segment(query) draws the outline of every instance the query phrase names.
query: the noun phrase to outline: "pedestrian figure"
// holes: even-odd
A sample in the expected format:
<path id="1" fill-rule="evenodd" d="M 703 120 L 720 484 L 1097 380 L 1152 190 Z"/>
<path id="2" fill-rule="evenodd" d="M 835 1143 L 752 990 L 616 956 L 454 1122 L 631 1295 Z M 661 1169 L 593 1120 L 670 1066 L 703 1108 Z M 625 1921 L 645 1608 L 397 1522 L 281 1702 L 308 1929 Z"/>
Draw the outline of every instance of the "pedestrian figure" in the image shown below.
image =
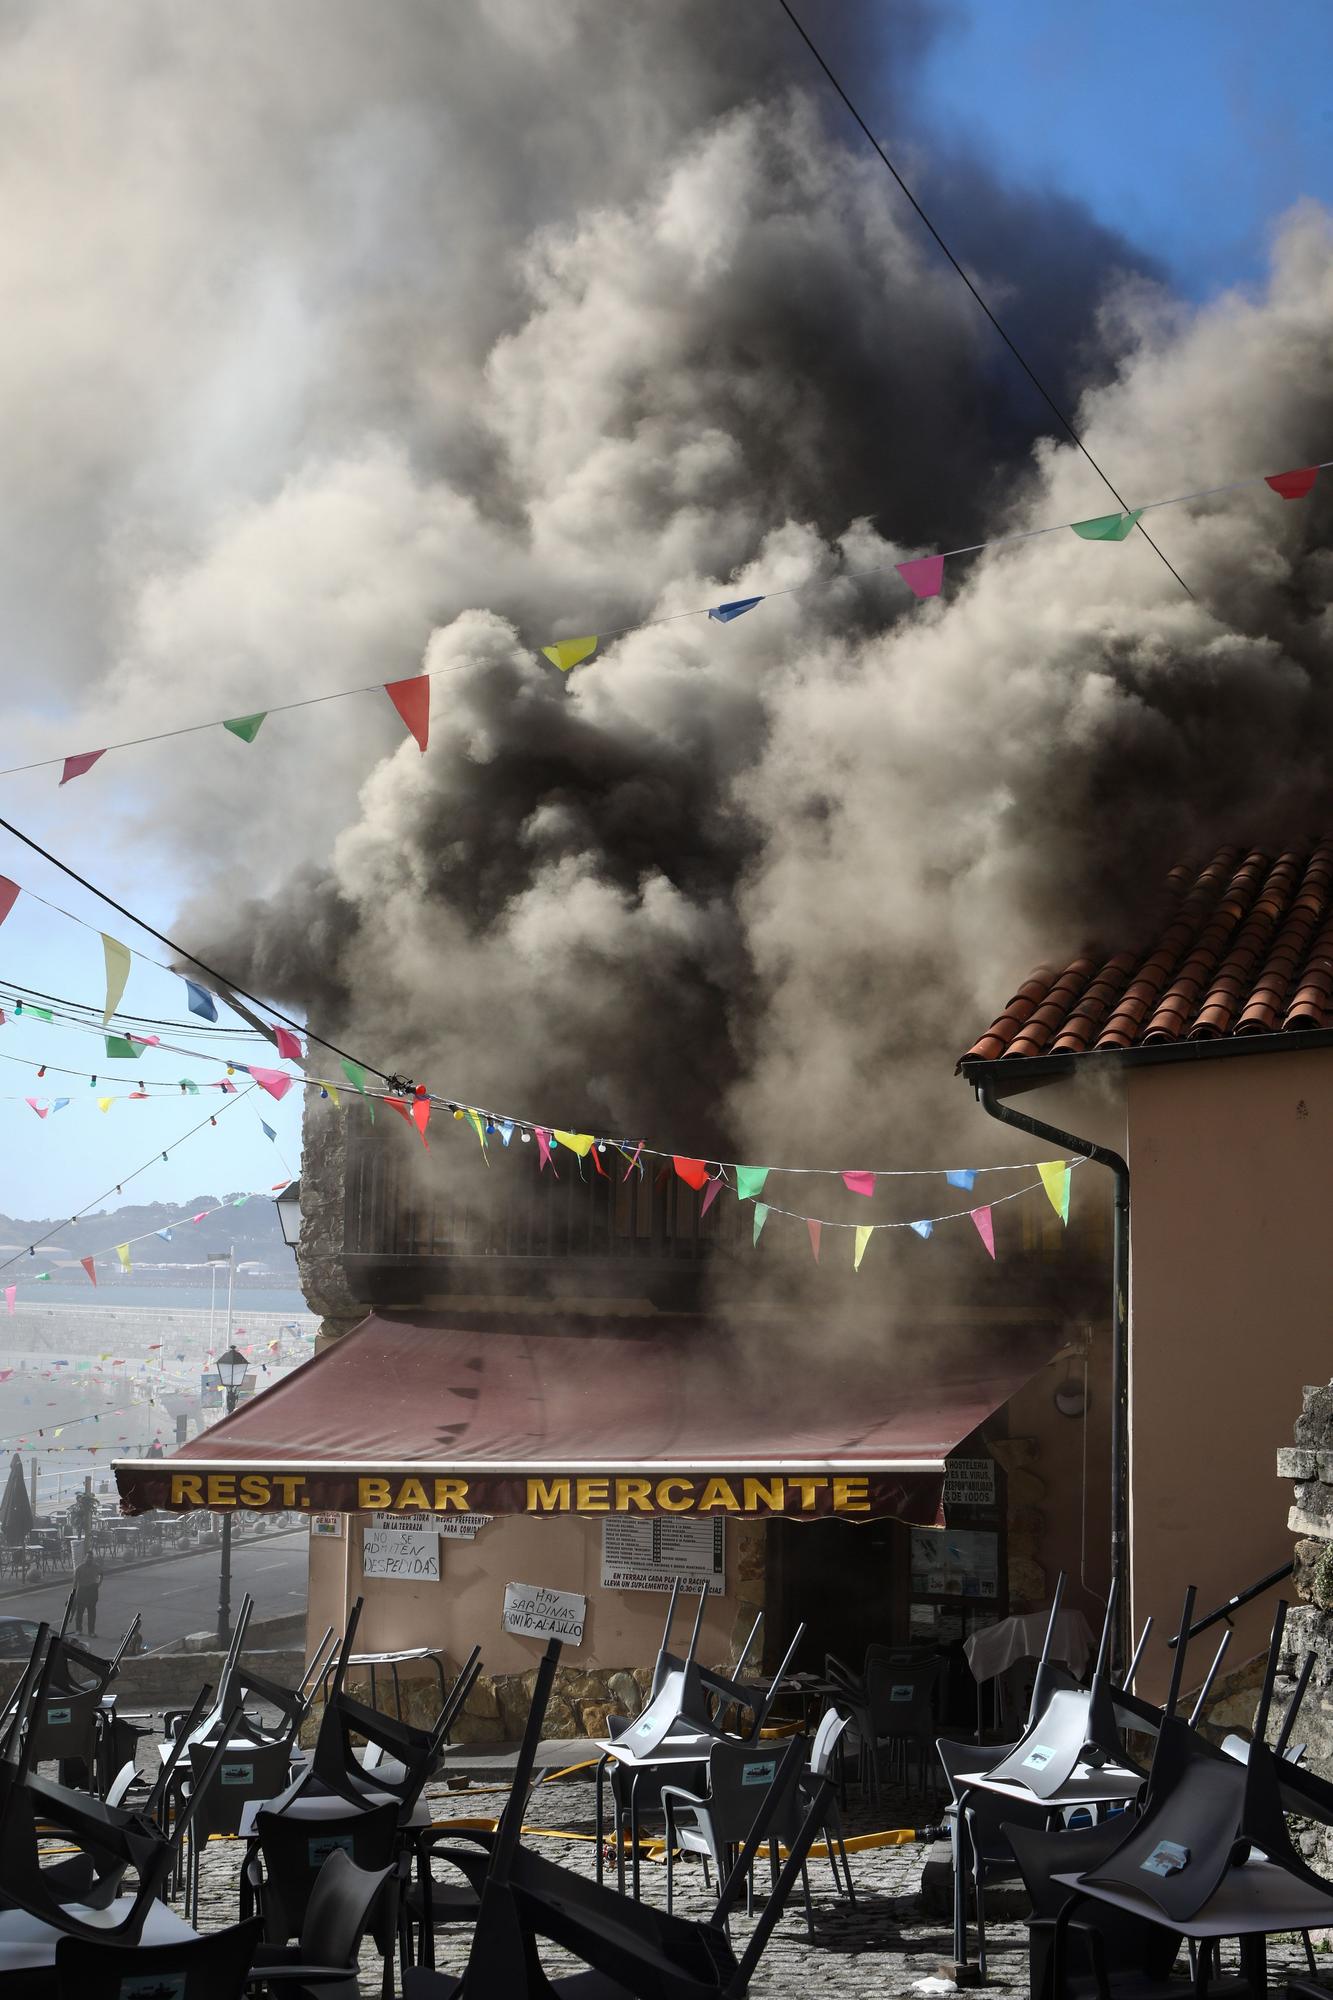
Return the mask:
<path id="1" fill-rule="evenodd" d="M 90 1548 L 83 1556 L 74 1573 L 74 1613 L 76 1634 L 87 1630 L 88 1637 L 96 1636 L 96 1621 L 97 1605 L 102 1573 Z"/>

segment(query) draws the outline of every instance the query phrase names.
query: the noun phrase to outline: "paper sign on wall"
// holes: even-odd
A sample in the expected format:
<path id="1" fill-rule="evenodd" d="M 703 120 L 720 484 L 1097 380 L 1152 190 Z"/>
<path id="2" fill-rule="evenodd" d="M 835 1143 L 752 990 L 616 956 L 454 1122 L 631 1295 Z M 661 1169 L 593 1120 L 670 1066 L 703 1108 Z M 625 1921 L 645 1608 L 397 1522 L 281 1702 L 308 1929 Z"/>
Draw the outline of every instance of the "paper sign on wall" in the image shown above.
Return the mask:
<path id="1" fill-rule="evenodd" d="M 343 1526 L 343 1516 L 339 1512 L 319 1511 L 312 1513 L 309 1518 L 309 1531 L 312 1537 L 321 1537 L 342 1539 L 344 1531 Z"/>
<path id="2" fill-rule="evenodd" d="M 989 1457 L 953 1459 L 946 1461 L 943 1494 L 944 1504 L 968 1507 L 993 1507 L 996 1503 L 995 1461 Z"/>
<path id="3" fill-rule="evenodd" d="M 586 1613 L 586 1598 L 580 1594 L 556 1591 L 542 1586 L 511 1582 L 504 1587 L 503 1630 L 527 1638 L 558 1639 L 569 1645 L 576 1646 L 582 1643 Z"/>
<path id="4" fill-rule="evenodd" d="M 436 1516 L 439 1533 L 447 1538 L 473 1540 L 482 1528 L 492 1523 L 494 1517 L 486 1513 L 459 1512 Z"/>
<path id="5" fill-rule="evenodd" d="M 380 1577 L 417 1582 L 438 1581 L 440 1577 L 439 1535 L 432 1532 L 369 1528 L 364 1532 L 362 1552 L 362 1574 L 367 1578 Z"/>
<path id="6" fill-rule="evenodd" d="M 371 1512 L 371 1525 L 375 1530 L 396 1533 L 426 1532 L 454 1539 L 473 1539 L 482 1527 L 490 1524 L 494 1517 L 487 1514 L 459 1511 L 442 1513 L 420 1512 Z"/>
<path id="7" fill-rule="evenodd" d="M 602 1586 L 608 1589 L 669 1591 L 678 1578 L 685 1592 L 696 1592 L 705 1582 L 710 1595 L 722 1595 L 725 1589 L 725 1518 L 720 1514 L 709 1517 L 679 1518 L 668 1515 L 648 1517 L 608 1516 L 602 1522 Z"/>

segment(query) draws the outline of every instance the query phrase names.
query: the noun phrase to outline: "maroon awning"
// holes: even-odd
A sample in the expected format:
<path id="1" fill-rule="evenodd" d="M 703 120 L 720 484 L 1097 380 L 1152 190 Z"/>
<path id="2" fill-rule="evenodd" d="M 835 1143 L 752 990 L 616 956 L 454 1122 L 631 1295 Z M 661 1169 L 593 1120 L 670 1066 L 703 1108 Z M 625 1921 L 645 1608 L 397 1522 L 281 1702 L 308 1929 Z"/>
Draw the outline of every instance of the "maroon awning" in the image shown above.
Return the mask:
<path id="1" fill-rule="evenodd" d="M 540 1320 L 515 1314 L 376 1315 L 168 1458 L 115 1463 L 123 1510 L 216 1508 L 514 1512 L 712 1512 L 938 1520 L 944 1457 L 1048 1360 L 1061 1343 L 1056 1327 L 933 1329 L 916 1339 L 896 1331 L 853 1353 L 699 1318 L 580 1317 L 556 1312 Z"/>

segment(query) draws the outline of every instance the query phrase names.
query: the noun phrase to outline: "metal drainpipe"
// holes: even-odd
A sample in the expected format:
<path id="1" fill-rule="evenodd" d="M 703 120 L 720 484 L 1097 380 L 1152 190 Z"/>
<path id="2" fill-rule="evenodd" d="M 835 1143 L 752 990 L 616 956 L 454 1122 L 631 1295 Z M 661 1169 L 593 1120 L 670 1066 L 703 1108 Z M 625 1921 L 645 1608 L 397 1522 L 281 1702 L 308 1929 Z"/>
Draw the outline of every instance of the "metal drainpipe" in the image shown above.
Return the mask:
<path id="1" fill-rule="evenodd" d="M 1111 1456 L 1111 1580 L 1119 1586 L 1117 1630 L 1112 1636 L 1112 1672 L 1117 1671 L 1127 1658 L 1125 1639 L 1129 1610 L 1128 1578 L 1126 1574 L 1127 1530 L 1128 1309 L 1130 1178 L 1127 1162 L 1114 1151 L 1018 1111 L 996 1096 L 993 1079 L 987 1076 L 975 1084 L 977 1099 L 991 1117 L 1109 1168 L 1115 1182 L 1112 1287 Z"/>

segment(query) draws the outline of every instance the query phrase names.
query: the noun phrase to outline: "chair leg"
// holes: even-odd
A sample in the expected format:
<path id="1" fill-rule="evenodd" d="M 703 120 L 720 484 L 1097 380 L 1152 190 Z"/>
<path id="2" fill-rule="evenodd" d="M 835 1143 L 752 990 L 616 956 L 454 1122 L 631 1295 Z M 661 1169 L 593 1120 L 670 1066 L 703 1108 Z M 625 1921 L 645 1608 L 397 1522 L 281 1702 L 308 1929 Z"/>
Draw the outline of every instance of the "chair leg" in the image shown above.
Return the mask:
<path id="1" fill-rule="evenodd" d="M 1305 1930 L 1301 1934 L 1309 1972 L 1312 1978 L 1317 1978 L 1317 1969 L 1314 1952 L 1309 1931 Z"/>
<path id="2" fill-rule="evenodd" d="M 815 1940 L 815 1933 L 807 1865 L 802 1861 L 801 1870 L 802 1886 L 808 1938 L 812 1944 Z"/>
<path id="3" fill-rule="evenodd" d="M 978 1939 L 977 1963 L 980 1982 L 984 1985 L 987 1979 L 985 1914 L 984 1909 L 984 1885 L 985 1873 L 984 1864 L 978 1859 L 974 1864 L 974 1882 Z"/>
<path id="4" fill-rule="evenodd" d="M 665 1823 L 666 1868 L 666 1906 L 668 1914 L 673 1912 L 674 1832 L 671 1806 L 668 1801 L 666 1808 Z"/>

